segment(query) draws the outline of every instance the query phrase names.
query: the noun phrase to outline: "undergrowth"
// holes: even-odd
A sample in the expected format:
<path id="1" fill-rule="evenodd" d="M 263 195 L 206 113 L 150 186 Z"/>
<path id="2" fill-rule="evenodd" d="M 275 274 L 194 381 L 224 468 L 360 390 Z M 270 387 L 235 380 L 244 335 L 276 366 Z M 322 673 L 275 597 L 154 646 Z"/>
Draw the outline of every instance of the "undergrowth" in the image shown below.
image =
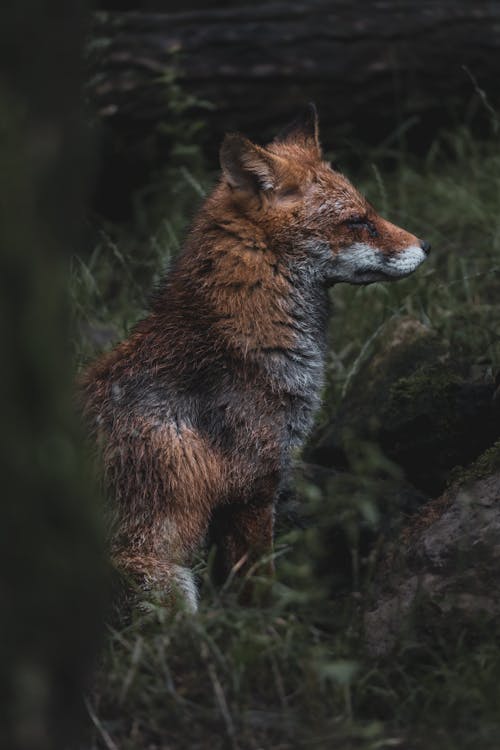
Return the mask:
<path id="1" fill-rule="evenodd" d="M 110 628 L 94 688 L 87 702 L 93 728 L 87 747 L 127 750 L 219 748 L 281 750 L 288 748 L 498 748 L 500 733 L 500 653 L 498 632 L 478 626 L 473 632 L 450 625 L 449 632 L 406 637 L 389 657 L 377 660 L 365 651 L 363 635 L 363 612 L 370 602 L 369 584 L 332 601 L 315 578 L 313 561 L 305 555 L 300 537 L 314 532 L 295 530 L 277 540 L 277 576 L 269 608 L 239 608 L 232 589 L 214 592 L 201 562 L 202 601 L 200 614 L 169 613 L 153 602 L 124 626 Z M 365 159 L 351 178 L 383 215 L 432 243 L 431 259 L 411 277 L 396 284 L 375 284 L 362 288 L 338 286 L 332 291 L 333 308 L 327 391 L 321 419 L 327 420 L 335 411 L 349 382 L 390 320 L 407 314 L 434 328 L 445 339 L 470 376 L 479 380 L 492 377 L 500 368 L 500 314 L 497 307 L 500 284 L 500 151 L 497 137 L 479 143 L 464 129 L 440 136 L 423 160 L 399 153 L 390 172 L 382 175 L 380 151 Z M 114 343 L 146 311 L 148 294 L 179 249 L 185 228 L 211 182 L 211 175 L 180 166 L 169 172 L 160 219 L 151 220 L 149 238 L 140 244 L 132 230 L 101 225 L 94 249 L 86 258 L 74 258 L 71 284 L 75 326 L 75 355 L 79 363 Z"/>

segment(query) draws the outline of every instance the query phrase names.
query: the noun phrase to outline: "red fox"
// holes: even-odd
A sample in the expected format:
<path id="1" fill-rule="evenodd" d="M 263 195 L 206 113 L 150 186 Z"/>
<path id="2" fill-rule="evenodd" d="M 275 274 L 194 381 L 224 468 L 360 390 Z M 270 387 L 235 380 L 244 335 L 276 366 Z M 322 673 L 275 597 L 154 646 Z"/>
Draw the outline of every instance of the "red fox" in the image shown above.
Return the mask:
<path id="1" fill-rule="evenodd" d="M 209 538 L 216 544 L 215 574 L 222 581 L 234 570 L 247 571 L 272 549 L 275 499 L 290 463 L 292 450 L 301 445 L 311 428 L 320 401 L 327 344 L 328 287 L 339 282 L 361 284 L 407 277 L 425 260 L 431 246 L 382 218 L 346 178 L 322 159 L 316 111 L 313 105 L 265 148 L 238 134 L 227 134 L 220 150 L 222 177 L 200 210 L 181 253 L 166 278 L 150 315 L 136 325 L 129 338 L 88 368 L 82 378 L 83 409 L 97 441 L 102 442 L 105 478 L 113 506 L 112 555 L 117 566 L 148 585 L 165 592 L 180 592 L 190 610 L 197 609 L 197 589 L 189 566 L 193 556 Z"/>

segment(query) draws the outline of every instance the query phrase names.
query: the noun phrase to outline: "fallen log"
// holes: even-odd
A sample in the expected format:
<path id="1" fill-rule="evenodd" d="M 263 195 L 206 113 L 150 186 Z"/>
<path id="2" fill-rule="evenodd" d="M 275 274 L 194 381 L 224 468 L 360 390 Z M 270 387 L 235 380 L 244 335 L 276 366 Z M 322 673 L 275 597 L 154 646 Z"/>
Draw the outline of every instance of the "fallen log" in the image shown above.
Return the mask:
<path id="1" fill-rule="evenodd" d="M 240 129 L 254 137 L 266 138 L 306 100 L 315 99 L 320 107 L 325 127 L 337 134 L 349 134 L 375 143 L 397 127 L 422 117 L 429 132 L 435 132 L 437 123 L 454 111 L 463 114 L 475 90 L 471 75 L 493 100 L 498 96 L 498 75 L 500 71 L 500 5 L 482 0 L 472 3 L 461 0 L 434 3 L 430 0 L 402 3 L 397 0 L 378 0 L 363 8 L 344 0 L 293 0 L 288 3 L 274 2 L 249 6 L 170 13 L 124 12 L 96 13 L 88 49 L 88 94 L 101 119 L 136 135 L 177 114 L 160 79 L 167 69 L 174 69 L 183 90 L 211 103 L 214 109 L 207 114 L 208 136 L 218 142 L 224 129 Z"/>

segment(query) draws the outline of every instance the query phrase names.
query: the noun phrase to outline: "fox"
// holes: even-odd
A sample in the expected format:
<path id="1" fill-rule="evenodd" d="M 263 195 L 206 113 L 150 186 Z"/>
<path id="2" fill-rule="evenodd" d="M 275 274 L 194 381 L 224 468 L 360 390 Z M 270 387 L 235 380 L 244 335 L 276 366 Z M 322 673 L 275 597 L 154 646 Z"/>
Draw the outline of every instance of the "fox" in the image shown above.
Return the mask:
<path id="1" fill-rule="evenodd" d="M 104 481 L 110 504 L 110 554 L 116 568 L 142 585 L 181 599 L 191 612 L 198 608 L 198 589 L 192 569 L 193 559 L 210 544 L 214 546 L 213 576 L 222 583 L 235 574 L 247 576 L 264 559 L 267 573 L 273 574 L 273 533 L 276 502 L 296 454 L 311 431 L 320 404 L 328 342 L 329 288 L 338 283 L 361 284 L 402 279 L 416 270 L 429 255 L 430 244 L 381 217 L 342 173 L 323 158 L 316 107 L 312 104 L 265 146 L 258 145 L 239 133 L 226 134 L 220 150 L 220 178 L 196 216 L 181 251 L 157 291 L 150 313 L 134 327 L 129 337 L 87 367 L 80 379 L 81 406 L 93 439 L 100 448 Z"/>

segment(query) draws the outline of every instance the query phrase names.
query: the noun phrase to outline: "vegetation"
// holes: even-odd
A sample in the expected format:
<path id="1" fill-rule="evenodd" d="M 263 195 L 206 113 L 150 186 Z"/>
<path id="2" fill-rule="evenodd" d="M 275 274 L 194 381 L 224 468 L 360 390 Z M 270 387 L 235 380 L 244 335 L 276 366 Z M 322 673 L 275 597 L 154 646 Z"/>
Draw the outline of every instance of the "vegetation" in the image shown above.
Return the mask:
<path id="1" fill-rule="evenodd" d="M 376 530 L 382 524 L 372 484 L 366 480 L 347 504 L 344 496 L 308 482 L 303 490 L 307 529 L 285 527 L 276 540 L 277 576 L 268 608 L 242 608 L 236 603 L 237 582 L 220 591 L 213 590 L 204 561 L 198 567 L 202 591 L 201 613 L 167 612 L 152 599 L 125 625 L 111 627 L 88 706 L 92 724 L 87 747 L 111 750 L 225 748 L 280 750 L 287 748 L 441 748 L 497 748 L 500 729 L 500 632 L 481 623 L 466 628 L 452 621 L 442 630 L 411 629 L 389 656 L 375 659 L 366 649 L 363 631 L 363 612 L 370 607 L 373 565 L 367 565 L 340 589 L 332 586 L 335 568 L 325 569 L 332 542 L 321 530 L 334 516 L 341 519 L 353 560 L 358 554 L 360 521 Z M 456 370 L 476 382 L 490 382 L 500 367 L 500 312 L 497 304 L 500 288 L 500 153 L 497 135 L 478 143 L 465 128 L 441 135 L 423 159 L 409 156 L 403 148 L 378 150 L 351 164 L 350 176 L 384 215 L 433 243 L 430 261 L 412 277 L 397 284 L 334 288 L 327 394 L 318 429 L 336 415 L 358 372 L 371 357 L 391 322 L 409 316 L 430 327 L 452 353 Z M 182 152 L 138 203 L 134 224 L 126 229 L 101 224 L 91 254 L 73 260 L 72 283 L 75 354 L 80 363 L 123 335 L 146 310 L 148 294 L 179 249 L 185 228 L 212 179 L 195 152 Z M 387 477 L 400 478 L 400 470 L 375 451 L 366 449 L 356 467 L 365 480 L 383 468 Z M 421 390 L 421 376 L 411 382 Z M 318 575 L 318 559 L 323 561 L 322 575 Z"/>

